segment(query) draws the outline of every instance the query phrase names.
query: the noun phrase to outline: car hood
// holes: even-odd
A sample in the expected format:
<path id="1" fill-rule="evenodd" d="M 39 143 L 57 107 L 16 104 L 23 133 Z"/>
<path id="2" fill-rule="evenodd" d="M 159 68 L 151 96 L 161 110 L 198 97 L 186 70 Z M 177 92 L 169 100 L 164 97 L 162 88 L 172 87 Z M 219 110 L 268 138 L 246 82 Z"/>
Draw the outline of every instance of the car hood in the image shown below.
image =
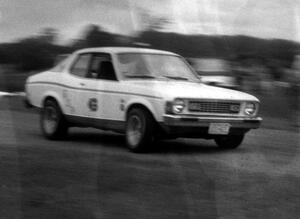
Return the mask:
<path id="1" fill-rule="evenodd" d="M 172 100 L 175 98 L 180 98 L 203 99 L 228 100 L 238 100 L 255 101 L 259 101 L 257 98 L 249 94 L 243 92 L 222 88 L 206 85 L 202 83 L 185 82 L 177 81 L 165 81 L 143 80 L 132 80 L 124 82 L 130 84 L 129 88 L 130 87 L 135 87 L 135 90 L 139 90 L 140 93 L 147 95 L 150 93 L 163 98 L 167 100 Z"/>

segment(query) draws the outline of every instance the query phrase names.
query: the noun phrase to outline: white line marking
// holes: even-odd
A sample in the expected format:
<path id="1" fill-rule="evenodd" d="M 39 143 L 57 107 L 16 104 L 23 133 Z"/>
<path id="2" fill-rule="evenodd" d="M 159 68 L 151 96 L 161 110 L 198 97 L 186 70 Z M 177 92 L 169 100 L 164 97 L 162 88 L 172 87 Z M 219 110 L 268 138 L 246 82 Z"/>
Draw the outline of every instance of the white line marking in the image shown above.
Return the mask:
<path id="1" fill-rule="evenodd" d="M 0 97 L 3 96 L 25 96 L 25 92 L 16 92 L 12 93 L 0 91 Z"/>

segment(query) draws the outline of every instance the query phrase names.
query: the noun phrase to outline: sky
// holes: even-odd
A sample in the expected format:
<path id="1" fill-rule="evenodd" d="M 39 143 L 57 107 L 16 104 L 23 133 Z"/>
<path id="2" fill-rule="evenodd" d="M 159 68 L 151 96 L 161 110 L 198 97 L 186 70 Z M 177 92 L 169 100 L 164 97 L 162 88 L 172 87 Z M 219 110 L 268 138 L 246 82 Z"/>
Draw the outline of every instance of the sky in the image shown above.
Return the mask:
<path id="1" fill-rule="evenodd" d="M 232 35 L 246 35 L 264 38 L 275 38 L 292 40 L 300 42 L 300 1 L 296 0 L 51 0 L 0 0 L 0 43 L 5 42 L 11 42 L 19 39 L 37 34 L 44 28 L 51 27 L 57 29 L 59 33 L 59 41 L 63 43 L 80 37 L 87 24 L 96 24 L 108 31 L 126 35 L 135 35 L 145 27 L 145 12 L 154 17 L 161 17 L 165 18 L 170 22 L 165 26 L 164 31 L 175 32 L 186 34 L 209 34 Z"/>

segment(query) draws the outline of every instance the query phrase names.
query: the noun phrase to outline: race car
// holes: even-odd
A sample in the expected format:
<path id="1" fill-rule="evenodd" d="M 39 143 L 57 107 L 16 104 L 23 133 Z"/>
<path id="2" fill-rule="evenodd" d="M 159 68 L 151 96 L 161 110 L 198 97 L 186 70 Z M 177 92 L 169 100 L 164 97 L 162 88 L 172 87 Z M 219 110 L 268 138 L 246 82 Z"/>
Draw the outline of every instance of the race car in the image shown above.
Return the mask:
<path id="1" fill-rule="evenodd" d="M 52 69 L 29 77 L 26 83 L 26 99 L 30 105 L 40 108 L 40 122 L 42 132 L 47 139 L 60 139 L 66 137 L 69 127 L 91 127 L 123 133 L 125 137 L 127 146 L 132 152 L 140 152 L 144 151 L 160 139 L 169 138 L 197 138 L 214 139 L 217 145 L 222 148 L 236 148 L 241 144 L 245 135 L 249 130 L 258 128 L 262 120 L 258 115 L 259 101 L 256 97 L 238 91 L 210 86 L 203 84 L 191 66 L 180 55 L 165 51 L 143 48 L 111 47 L 81 49 L 75 52 Z"/>

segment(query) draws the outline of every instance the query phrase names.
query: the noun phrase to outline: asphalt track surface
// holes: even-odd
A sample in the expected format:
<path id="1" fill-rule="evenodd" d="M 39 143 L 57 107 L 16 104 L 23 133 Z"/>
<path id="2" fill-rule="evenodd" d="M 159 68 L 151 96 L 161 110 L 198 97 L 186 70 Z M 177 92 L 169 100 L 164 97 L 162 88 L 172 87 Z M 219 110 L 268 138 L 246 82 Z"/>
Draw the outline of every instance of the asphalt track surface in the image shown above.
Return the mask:
<path id="1" fill-rule="evenodd" d="M 299 135 L 298 131 L 267 129 L 263 128 L 249 132 L 241 148 L 230 151 L 218 150 L 213 141 L 192 139 L 181 139 L 162 142 L 147 154 L 132 154 L 124 147 L 124 136 L 92 129 L 84 129 L 74 128 L 70 130 L 69 139 L 62 141 L 51 141 L 44 139 L 39 130 L 39 118 L 38 113 L 24 109 L 20 105 L 12 107 L 11 103 L 18 101 L 0 97 L 0 218 L 87 218 L 252 218 L 300 218 L 300 176 Z"/>

